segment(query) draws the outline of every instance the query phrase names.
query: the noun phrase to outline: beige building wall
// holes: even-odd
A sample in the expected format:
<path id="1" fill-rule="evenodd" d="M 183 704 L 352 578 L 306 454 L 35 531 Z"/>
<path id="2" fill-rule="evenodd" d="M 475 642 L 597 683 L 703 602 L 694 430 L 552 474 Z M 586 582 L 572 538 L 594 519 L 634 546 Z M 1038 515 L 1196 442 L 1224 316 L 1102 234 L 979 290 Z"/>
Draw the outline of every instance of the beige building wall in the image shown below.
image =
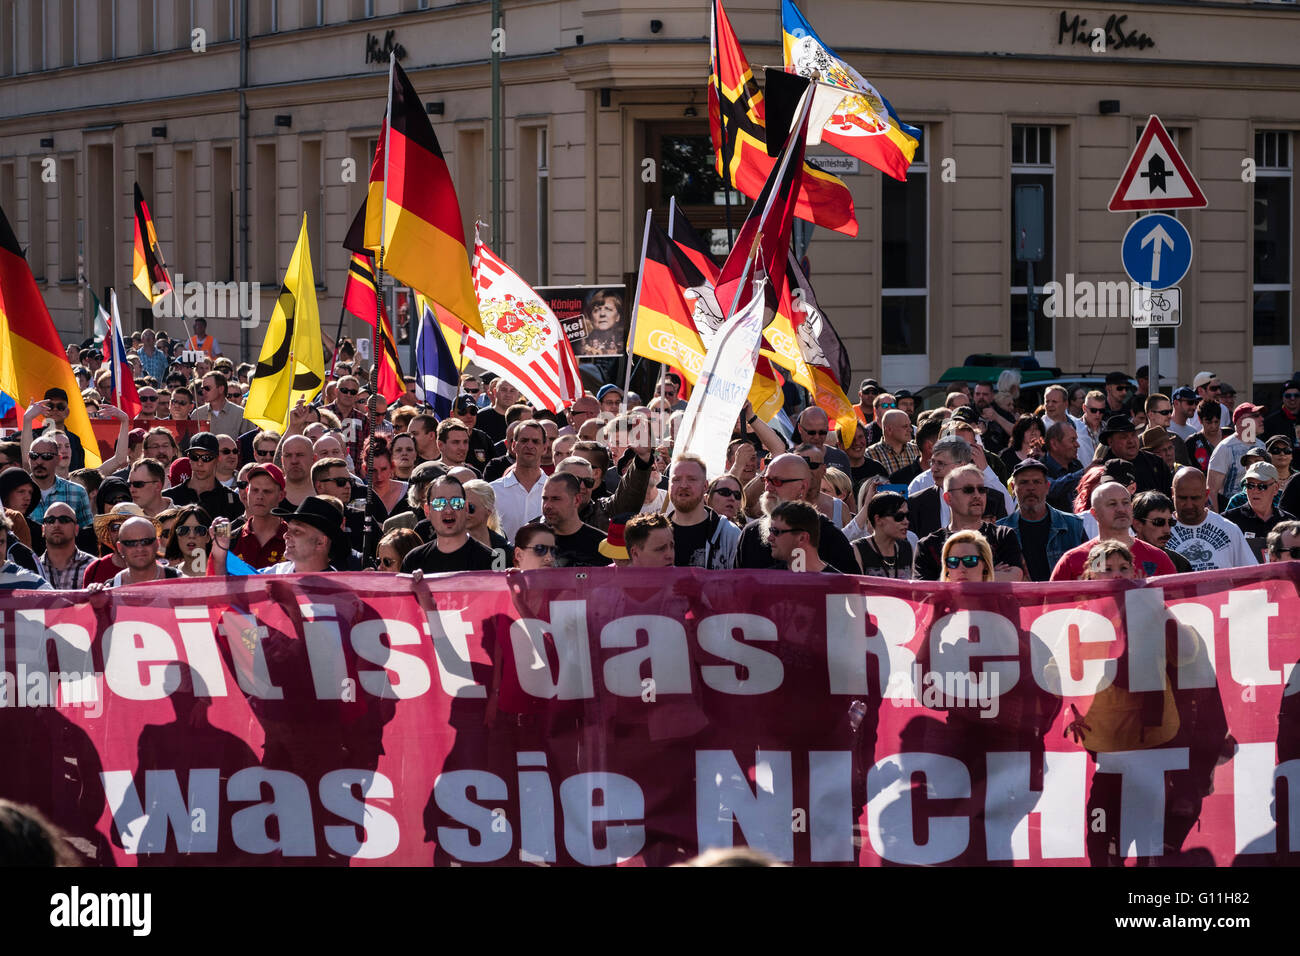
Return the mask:
<path id="1" fill-rule="evenodd" d="M 928 347 L 923 357 L 901 363 L 884 354 L 881 332 L 882 175 L 865 166 L 845 179 L 854 195 L 860 231 L 856 239 L 816 230 L 808 252 L 818 299 L 850 349 L 856 377 L 872 373 L 896 384 L 923 385 L 971 352 L 1010 349 L 1011 138 L 1015 124 L 1050 126 L 1055 146 L 1055 279 L 1120 281 L 1119 241 L 1132 216 L 1106 212 L 1107 201 L 1142 124 L 1151 112 L 1161 115 L 1209 197 L 1209 209 L 1181 213 L 1196 246 L 1175 353 L 1180 381 L 1205 367 L 1238 384 L 1273 379 L 1300 365 L 1295 334 L 1288 355 L 1256 351 L 1252 342 L 1254 186 L 1241 175 L 1260 129 L 1300 133 L 1300 11 L 1293 5 L 1253 3 L 1110 3 L 1073 7 L 1034 1 L 808 0 L 801 9 L 820 34 L 884 92 L 904 120 L 926 128 L 928 162 Z M 322 323 L 333 335 L 349 259 L 340 243 L 363 194 L 385 94 L 385 64 L 365 62 L 366 37 L 392 35 L 407 50 L 403 64 L 424 101 L 444 104 L 432 121 L 458 188 L 469 236 L 476 217 L 490 222 L 489 4 L 412 0 L 322 0 L 291 0 L 250 4 L 247 168 L 239 164 L 240 45 L 230 0 L 127 0 L 102 4 L 0 1 L 0 202 L 41 273 L 43 293 L 61 331 L 70 338 L 89 334 L 92 319 L 76 278 L 115 286 L 138 326 L 145 300 L 130 288 L 132 183 L 141 178 L 170 268 L 200 282 L 241 276 L 241 227 L 248 231 L 248 278 L 263 283 L 261 315 L 268 317 L 306 209 L 322 220 L 310 229 Z M 689 121 L 705 135 L 708 5 L 698 0 L 505 0 L 503 152 L 505 236 L 485 238 L 529 280 L 554 284 L 617 282 L 636 269 L 646 205 L 647 124 Z M 1066 369 L 1135 367 L 1135 339 L 1126 319 L 1057 318 L 1051 358 Z M 778 2 L 737 0 L 726 7 L 754 68 L 780 62 Z M 1124 27 L 1155 39 L 1154 47 L 1093 52 L 1088 44 L 1059 43 L 1061 11 L 1099 27 L 1112 15 L 1129 17 Z M 238 351 L 239 323 L 226 318 L 211 325 L 228 352 Z M 239 222 L 239 191 L 247 179 L 249 221 Z M 1119 100 L 1119 113 L 1099 115 L 1101 100 Z M 40 182 L 46 159 L 54 159 L 55 182 Z M 195 29 L 203 29 L 204 52 L 191 49 Z M 546 191 L 545 215 L 539 219 L 538 189 Z M 1291 222 L 1300 213 L 1293 184 Z M 1294 242 L 1290 275 L 1300 273 Z"/>

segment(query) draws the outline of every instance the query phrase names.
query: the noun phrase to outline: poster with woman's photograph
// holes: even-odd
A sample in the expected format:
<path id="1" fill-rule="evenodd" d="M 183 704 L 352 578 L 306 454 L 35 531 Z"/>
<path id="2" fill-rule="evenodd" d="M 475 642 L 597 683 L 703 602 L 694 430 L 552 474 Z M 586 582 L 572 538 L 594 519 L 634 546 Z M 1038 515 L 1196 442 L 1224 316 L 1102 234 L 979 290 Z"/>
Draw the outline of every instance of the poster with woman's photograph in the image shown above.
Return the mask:
<path id="1" fill-rule="evenodd" d="M 567 286 L 539 287 L 535 289 L 560 321 L 576 357 L 613 357 L 625 355 L 627 349 L 628 323 L 625 285 Z"/>

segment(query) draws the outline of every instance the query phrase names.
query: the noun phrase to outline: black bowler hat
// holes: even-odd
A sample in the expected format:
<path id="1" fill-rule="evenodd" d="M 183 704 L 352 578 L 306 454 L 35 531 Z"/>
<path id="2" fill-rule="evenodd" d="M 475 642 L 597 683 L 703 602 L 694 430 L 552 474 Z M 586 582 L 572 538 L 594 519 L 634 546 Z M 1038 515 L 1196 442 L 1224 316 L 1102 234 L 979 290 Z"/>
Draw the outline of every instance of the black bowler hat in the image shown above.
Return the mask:
<path id="1" fill-rule="evenodd" d="M 342 517 L 334 506 L 317 496 L 307 496 L 296 509 L 275 509 L 270 513 L 289 521 L 296 521 L 307 524 L 326 534 L 334 544 L 345 541 L 342 526 Z"/>

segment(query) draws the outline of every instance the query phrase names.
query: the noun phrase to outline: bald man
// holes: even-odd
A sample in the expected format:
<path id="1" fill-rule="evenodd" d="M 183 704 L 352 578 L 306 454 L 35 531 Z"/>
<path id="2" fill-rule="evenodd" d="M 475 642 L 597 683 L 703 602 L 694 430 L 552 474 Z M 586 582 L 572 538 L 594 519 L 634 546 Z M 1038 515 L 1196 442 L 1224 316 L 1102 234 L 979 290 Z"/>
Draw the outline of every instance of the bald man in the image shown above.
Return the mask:
<path id="1" fill-rule="evenodd" d="M 866 457 L 883 466 L 887 473 L 891 474 L 909 466 L 920 458 L 920 451 L 912 440 L 912 430 L 910 420 L 906 413 L 895 408 L 884 411 L 880 420 L 882 435 L 881 439 L 867 448 L 865 452 Z"/>
<path id="2" fill-rule="evenodd" d="M 1229 520 L 1208 509 L 1208 491 L 1205 473 L 1194 467 L 1185 465 L 1174 475 L 1173 495 L 1177 520 L 1167 547 L 1187 559 L 1194 571 L 1252 566 L 1258 563 L 1241 529 Z"/>
<path id="3" fill-rule="evenodd" d="M 815 446 L 822 450 L 826 466 L 837 468 L 848 475 L 852 466 L 845 452 L 836 447 L 827 445 L 827 438 L 829 434 L 829 420 L 827 414 L 820 407 L 810 406 L 801 413 L 797 421 L 797 431 L 801 441 Z"/>
<path id="4" fill-rule="evenodd" d="M 812 474 L 808 465 L 801 456 L 789 453 L 776 456 L 763 474 L 764 488 L 760 501 L 763 514 L 762 519 L 749 523 L 742 532 L 736 551 L 736 568 L 771 568 L 776 564 L 768 539 L 769 516 L 776 505 L 784 501 L 804 501 L 811 483 Z M 818 553 L 823 561 L 837 568 L 856 568 L 854 552 L 841 530 L 822 514 Z"/>

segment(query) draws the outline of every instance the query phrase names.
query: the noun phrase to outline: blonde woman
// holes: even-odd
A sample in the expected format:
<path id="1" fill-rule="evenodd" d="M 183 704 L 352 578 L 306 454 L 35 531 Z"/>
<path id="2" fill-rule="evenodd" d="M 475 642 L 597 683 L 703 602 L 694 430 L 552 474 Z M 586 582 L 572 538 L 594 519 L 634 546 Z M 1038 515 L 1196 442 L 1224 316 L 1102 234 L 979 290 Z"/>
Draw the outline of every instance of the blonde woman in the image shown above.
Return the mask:
<path id="1" fill-rule="evenodd" d="M 994 577 L 994 568 L 992 550 L 986 538 L 976 530 L 963 530 L 953 534 L 943 543 L 940 581 L 957 583 L 993 581 Z"/>
<path id="2" fill-rule="evenodd" d="M 496 552 L 498 550 L 509 558 L 513 553 L 509 543 L 500 530 L 500 520 L 495 508 L 495 492 L 488 483 L 479 478 L 462 483 L 466 497 L 467 527 L 470 537 Z"/>

